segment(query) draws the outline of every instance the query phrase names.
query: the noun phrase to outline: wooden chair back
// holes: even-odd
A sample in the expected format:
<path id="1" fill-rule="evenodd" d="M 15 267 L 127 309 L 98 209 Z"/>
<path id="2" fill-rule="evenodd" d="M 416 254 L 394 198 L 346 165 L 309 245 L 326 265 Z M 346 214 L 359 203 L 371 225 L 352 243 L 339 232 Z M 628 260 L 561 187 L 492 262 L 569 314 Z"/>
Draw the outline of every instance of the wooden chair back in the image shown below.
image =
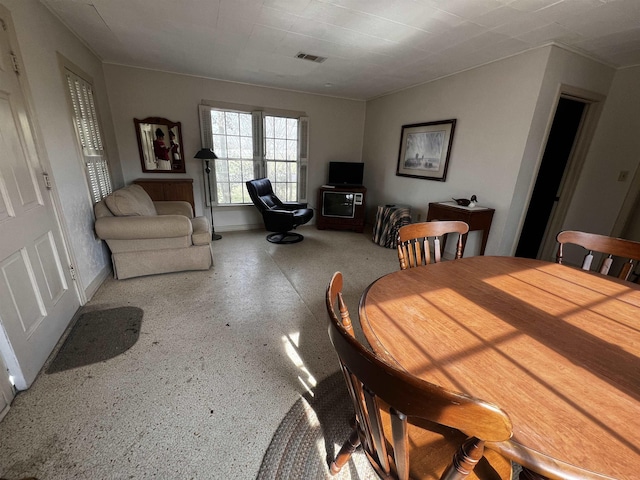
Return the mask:
<path id="1" fill-rule="evenodd" d="M 510 439 L 513 427 L 507 414 L 498 407 L 463 394 L 449 391 L 399 370 L 384 362 L 366 348 L 355 338 L 341 294 L 343 280 L 341 272 L 335 272 L 326 291 L 326 302 L 330 320 L 328 329 L 330 339 L 337 353 L 356 415 L 356 426 L 331 465 L 332 474 L 338 473 L 358 446 L 362 446 L 370 462 L 382 479 L 512 479 L 512 469 L 509 461 L 492 450 L 484 449 L 485 441 L 500 442 Z"/>
<path id="2" fill-rule="evenodd" d="M 398 232 L 398 257 L 401 270 L 441 261 L 442 254 L 446 243 L 447 234 L 454 233 L 458 234 L 455 259 L 461 258 L 463 254 L 463 236 L 469 232 L 469 225 L 461 221 L 432 221 L 412 224 L 401 227 Z M 430 243 L 429 238 L 433 239 L 433 252 Z"/>
<path id="3" fill-rule="evenodd" d="M 557 236 L 558 248 L 556 258 L 557 263 L 563 264 L 564 258 L 564 244 L 574 244 L 582 247 L 587 250 L 582 265 L 582 269 L 587 270 L 596 269 L 600 273 L 605 275 L 610 274 L 610 269 L 613 262 L 613 257 L 622 257 L 625 261 L 616 277 L 625 280 L 629 280 L 632 273 L 637 266 L 640 259 L 640 242 L 577 231 L 562 231 Z M 593 252 L 605 254 L 605 258 L 600 263 L 599 267 L 593 266 Z"/>

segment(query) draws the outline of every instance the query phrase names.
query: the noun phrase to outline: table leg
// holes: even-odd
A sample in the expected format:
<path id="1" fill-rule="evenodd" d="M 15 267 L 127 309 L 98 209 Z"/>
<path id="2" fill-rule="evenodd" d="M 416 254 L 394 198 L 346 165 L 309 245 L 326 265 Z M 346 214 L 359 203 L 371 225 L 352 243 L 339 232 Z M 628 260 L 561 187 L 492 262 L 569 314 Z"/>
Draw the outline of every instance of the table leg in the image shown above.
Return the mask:
<path id="1" fill-rule="evenodd" d="M 480 255 L 484 255 L 486 246 L 488 239 L 489 231 L 488 229 L 484 229 L 482 234 L 482 238 L 480 251 Z"/>

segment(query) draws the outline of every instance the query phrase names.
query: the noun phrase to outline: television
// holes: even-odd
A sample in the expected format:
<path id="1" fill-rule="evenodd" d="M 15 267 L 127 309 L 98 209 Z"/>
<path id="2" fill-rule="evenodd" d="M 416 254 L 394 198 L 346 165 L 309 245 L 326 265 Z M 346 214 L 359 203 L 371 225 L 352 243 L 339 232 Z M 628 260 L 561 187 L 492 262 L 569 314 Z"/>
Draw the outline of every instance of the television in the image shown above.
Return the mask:
<path id="1" fill-rule="evenodd" d="M 323 192 L 322 209 L 322 216 L 327 217 L 331 217 L 354 218 L 355 216 L 357 206 L 363 205 L 363 193 L 341 192 L 328 190 Z"/>
<path id="2" fill-rule="evenodd" d="M 361 186 L 363 183 L 363 178 L 364 164 L 359 162 L 329 162 L 329 173 L 328 184 L 334 186 Z"/>

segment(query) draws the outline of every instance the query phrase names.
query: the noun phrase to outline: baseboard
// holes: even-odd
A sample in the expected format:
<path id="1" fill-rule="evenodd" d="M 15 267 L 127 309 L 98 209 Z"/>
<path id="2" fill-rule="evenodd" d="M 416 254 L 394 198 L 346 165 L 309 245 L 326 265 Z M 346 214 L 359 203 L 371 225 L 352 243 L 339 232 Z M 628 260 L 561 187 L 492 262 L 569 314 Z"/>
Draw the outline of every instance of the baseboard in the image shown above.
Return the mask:
<path id="1" fill-rule="evenodd" d="M 110 264 L 107 264 L 85 290 L 85 295 L 87 303 L 91 299 L 105 280 L 112 274 L 112 272 Z"/>
<path id="2" fill-rule="evenodd" d="M 228 225 L 217 227 L 215 229 L 216 233 L 220 233 L 240 231 L 259 230 L 264 230 L 264 223 L 259 223 L 255 224 L 230 225 Z M 315 225 L 315 218 L 308 222 L 302 226 L 310 226 Z"/>
<path id="3" fill-rule="evenodd" d="M 240 231 L 246 231 L 253 230 L 264 229 L 264 223 L 258 223 L 260 224 L 255 224 L 233 225 L 229 225 L 218 228 L 216 228 L 216 233 L 220 233 Z"/>

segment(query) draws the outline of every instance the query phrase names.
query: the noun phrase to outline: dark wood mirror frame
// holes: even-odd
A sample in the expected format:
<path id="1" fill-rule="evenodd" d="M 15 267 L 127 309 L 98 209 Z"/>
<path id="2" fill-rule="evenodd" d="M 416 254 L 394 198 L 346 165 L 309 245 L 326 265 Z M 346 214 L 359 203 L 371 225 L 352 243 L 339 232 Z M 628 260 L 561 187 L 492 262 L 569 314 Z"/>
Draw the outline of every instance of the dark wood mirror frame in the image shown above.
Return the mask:
<path id="1" fill-rule="evenodd" d="M 141 164 L 143 172 L 156 173 L 186 173 L 182 149 L 183 145 L 180 122 L 173 122 L 161 117 L 148 117 L 141 120 L 134 118 L 135 127 Z"/>

